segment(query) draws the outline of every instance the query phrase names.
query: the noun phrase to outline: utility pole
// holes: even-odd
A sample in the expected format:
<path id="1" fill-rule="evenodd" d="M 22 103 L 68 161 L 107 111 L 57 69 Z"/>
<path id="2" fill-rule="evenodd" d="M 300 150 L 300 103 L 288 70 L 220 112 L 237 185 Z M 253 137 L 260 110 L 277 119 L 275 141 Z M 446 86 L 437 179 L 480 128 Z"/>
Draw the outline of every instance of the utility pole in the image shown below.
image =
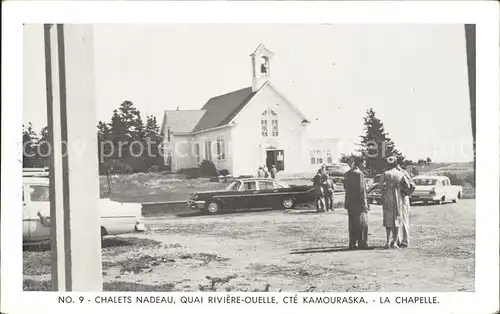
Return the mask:
<path id="1" fill-rule="evenodd" d="M 466 49 L 468 74 L 469 96 L 470 100 L 471 120 L 473 140 L 474 169 L 475 172 L 476 166 L 476 24 L 466 24 L 465 27 Z"/>
<path id="2" fill-rule="evenodd" d="M 44 26 L 48 129 L 50 137 L 48 142 L 51 146 L 50 196 L 52 268 L 52 288 L 56 291 L 102 291 L 101 245 L 100 232 L 100 214 L 97 205 L 99 196 L 97 142 L 95 126 L 96 121 L 95 104 L 95 92 L 93 32 L 92 26 L 85 24 L 50 24 Z"/>

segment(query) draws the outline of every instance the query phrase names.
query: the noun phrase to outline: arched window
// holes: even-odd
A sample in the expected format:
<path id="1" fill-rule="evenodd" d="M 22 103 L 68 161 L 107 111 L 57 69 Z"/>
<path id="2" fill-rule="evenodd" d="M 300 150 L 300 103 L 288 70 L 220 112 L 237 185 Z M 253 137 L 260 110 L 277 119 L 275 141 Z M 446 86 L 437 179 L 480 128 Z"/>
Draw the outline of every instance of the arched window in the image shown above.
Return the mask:
<path id="1" fill-rule="evenodd" d="M 263 137 L 267 137 L 271 136 L 274 137 L 278 137 L 279 135 L 279 130 L 278 115 L 273 110 L 267 109 L 269 110 L 264 111 L 261 116 L 261 134 Z"/>

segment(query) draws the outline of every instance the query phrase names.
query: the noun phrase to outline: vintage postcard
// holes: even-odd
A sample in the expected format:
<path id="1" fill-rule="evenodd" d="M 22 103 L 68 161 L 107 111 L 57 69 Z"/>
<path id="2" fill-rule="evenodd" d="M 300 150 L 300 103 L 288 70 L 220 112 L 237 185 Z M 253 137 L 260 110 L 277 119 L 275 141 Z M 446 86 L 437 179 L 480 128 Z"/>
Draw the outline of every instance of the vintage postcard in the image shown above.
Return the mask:
<path id="1" fill-rule="evenodd" d="M 23 50 L 8 49 L 15 61 L 1 71 L 12 83 L 4 84 L 2 134 L 2 313 L 28 313 L 36 308 L 13 298 L 37 300 L 53 311 L 136 310 L 147 306 L 155 311 L 253 311 L 261 308 L 291 311 L 420 311 L 467 313 L 474 309 L 491 314 L 498 306 L 498 224 L 498 57 L 497 15 L 487 13 L 492 5 L 412 3 L 396 13 L 394 4 L 373 3 L 374 12 L 358 4 L 302 3 L 212 3 L 153 3 L 140 4 L 64 4 L 11 6 L 12 12 L 36 12 L 10 19 L 12 45 Z M 195 8 L 215 17 L 190 16 Z"/>

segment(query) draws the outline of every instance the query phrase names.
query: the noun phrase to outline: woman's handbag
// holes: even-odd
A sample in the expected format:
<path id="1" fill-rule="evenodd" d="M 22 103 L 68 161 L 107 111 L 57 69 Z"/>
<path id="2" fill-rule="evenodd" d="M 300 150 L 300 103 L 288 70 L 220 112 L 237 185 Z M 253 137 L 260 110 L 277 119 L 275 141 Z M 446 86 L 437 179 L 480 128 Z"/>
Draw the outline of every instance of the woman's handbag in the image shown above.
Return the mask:
<path id="1" fill-rule="evenodd" d="M 409 196 L 410 195 L 414 192 L 415 188 L 415 186 L 414 182 L 410 179 L 406 175 L 402 181 L 402 191 L 405 196 Z"/>

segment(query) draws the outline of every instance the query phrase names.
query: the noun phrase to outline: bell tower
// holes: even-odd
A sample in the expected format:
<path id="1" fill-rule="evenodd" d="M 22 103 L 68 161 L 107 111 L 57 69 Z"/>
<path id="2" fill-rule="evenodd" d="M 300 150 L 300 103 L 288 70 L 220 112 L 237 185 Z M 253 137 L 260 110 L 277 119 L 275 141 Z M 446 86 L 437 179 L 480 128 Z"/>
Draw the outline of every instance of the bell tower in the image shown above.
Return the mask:
<path id="1" fill-rule="evenodd" d="M 255 51 L 250 55 L 252 63 L 252 71 L 253 75 L 252 84 L 252 91 L 256 91 L 271 78 L 271 63 L 274 53 L 267 49 L 263 44 L 259 44 Z"/>

